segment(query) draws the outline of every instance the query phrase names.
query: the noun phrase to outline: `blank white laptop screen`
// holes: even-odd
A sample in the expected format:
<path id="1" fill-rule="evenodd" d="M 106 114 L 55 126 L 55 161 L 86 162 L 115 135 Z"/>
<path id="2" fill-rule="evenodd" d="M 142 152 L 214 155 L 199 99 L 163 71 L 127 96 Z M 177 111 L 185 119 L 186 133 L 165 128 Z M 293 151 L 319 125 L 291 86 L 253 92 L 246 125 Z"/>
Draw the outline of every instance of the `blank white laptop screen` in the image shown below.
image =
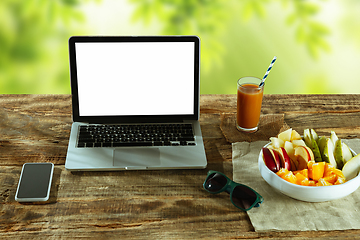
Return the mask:
<path id="1" fill-rule="evenodd" d="M 79 116 L 108 116 L 121 115 L 125 116 L 144 115 L 185 115 L 194 113 L 194 43 L 188 42 L 94 42 L 75 43 L 78 87 L 79 111 Z"/>

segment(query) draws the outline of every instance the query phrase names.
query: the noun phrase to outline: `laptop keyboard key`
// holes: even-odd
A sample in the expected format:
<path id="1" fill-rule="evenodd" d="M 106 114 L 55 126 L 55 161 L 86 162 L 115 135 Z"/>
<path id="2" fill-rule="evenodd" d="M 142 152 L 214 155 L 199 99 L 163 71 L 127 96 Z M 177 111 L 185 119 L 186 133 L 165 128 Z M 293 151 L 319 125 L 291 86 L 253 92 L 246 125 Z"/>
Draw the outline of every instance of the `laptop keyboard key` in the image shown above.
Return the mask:
<path id="1" fill-rule="evenodd" d="M 86 144 L 85 142 L 85 147 L 88 148 L 92 148 L 93 147 L 93 143 L 91 142 L 87 142 Z"/>
<path id="2" fill-rule="evenodd" d="M 169 141 L 164 141 L 164 146 L 171 146 L 171 142 Z"/>
<path id="3" fill-rule="evenodd" d="M 154 144 L 154 146 L 162 146 L 165 144 L 163 142 L 159 141 L 155 141 Z"/>
<path id="4" fill-rule="evenodd" d="M 194 137 L 181 137 L 177 139 L 179 140 L 177 141 L 195 141 Z"/>
<path id="5" fill-rule="evenodd" d="M 139 146 L 152 146 L 152 142 L 115 142 L 114 144 L 113 142 L 113 147 L 124 147 Z"/>

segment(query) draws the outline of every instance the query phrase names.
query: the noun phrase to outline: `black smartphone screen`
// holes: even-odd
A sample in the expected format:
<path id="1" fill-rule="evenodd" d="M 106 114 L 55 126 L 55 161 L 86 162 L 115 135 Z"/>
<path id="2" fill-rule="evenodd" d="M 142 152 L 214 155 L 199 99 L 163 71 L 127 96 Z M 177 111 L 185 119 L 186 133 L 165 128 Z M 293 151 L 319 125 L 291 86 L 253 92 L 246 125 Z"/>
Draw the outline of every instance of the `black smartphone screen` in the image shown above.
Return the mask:
<path id="1" fill-rule="evenodd" d="M 45 200 L 48 196 L 49 189 L 51 185 L 51 182 L 53 170 L 53 163 L 27 163 L 24 164 L 21 176 L 19 183 L 17 194 L 17 199 L 41 199 Z"/>

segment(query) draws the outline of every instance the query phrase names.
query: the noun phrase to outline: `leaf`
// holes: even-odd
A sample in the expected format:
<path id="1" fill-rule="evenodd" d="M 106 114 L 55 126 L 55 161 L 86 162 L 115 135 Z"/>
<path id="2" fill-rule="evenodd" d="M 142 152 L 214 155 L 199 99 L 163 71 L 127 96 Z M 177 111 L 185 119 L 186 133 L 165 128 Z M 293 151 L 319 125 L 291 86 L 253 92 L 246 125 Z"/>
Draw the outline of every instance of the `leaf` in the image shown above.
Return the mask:
<path id="1" fill-rule="evenodd" d="M 309 43 L 308 41 L 307 47 L 309 51 L 310 55 L 316 59 L 320 58 L 319 57 L 319 51 L 317 45 L 317 44 L 312 41 L 310 41 Z"/>
<path id="2" fill-rule="evenodd" d="M 145 3 L 141 5 L 134 11 L 134 12 L 131 18 L 131 21 L 135 22 L 136 21 L 142 20 L 143 23 L 147 25 L 150 24 L 151 20 L 151 16 L 150 7 L 147 2 L 145 5 Z"/>
<path id="3" fill-rule="evenodd" d="M 306 42 L 307 39 L 305 26 L 302 25 L 298 26 L 298 27 L 296 31 L 296 40 L 299 42 Z"/>
<path id="4" fill-rule="evenodd" d="M 249 20 L 252 16 L 253 15 L 253 11 L 252 8 L 251 3 L 246 3 L 244 7 L 242 9 L 242 18 L 245 22 Z"/>
<path id="5" fill-rule="evenodd" d="M 253 8 L 255 13 L 260 17 L 264 17 L 266 15 L 266 11 L 264 6 L 263 3 L 262 3 L 258 1 L 252 1 Z"/>
<path id="6" fill-rule="evenodd" d="M 62 2 L 66 5 L 72 6 L 72 7 L 77 5 L 79 2 L 78 0 L 62 0 Z"/>
<path id="7" fill-rule="evenodd" d="M 321 36 L 317 36 L 319 35 L 313 37 L 314 46 L 315 45 L 317 45 L 319 49 L 320 48 L 324 50 L 324 51 L 329 52 L 331 51 L 331 48 L 327 41 L 325 41 L 325 39 Z"/>
<path id="8" fill-rule="evenodd" d="M 313 29 L 311 30 L 317 33 L 317 34 L 328 35 L 330 32 L 329 28 L 327 27 L 323 24 L 316 22 L 313 21 L 309 23 L 309 26 Z"/>
<path id="9" fill-rule="evenodd" d="M 286 24 L 291 25 L 295 23 L 297 19 L 297 18 L 296 14 L 290 14 L 286 19 Z"/>
<path id="10" fill-rule="evenodd" d="M 287 8 L 292 0 L 281 0 L 281 3 L 284 8 Z"/>
<path id="11" fill-rule="evenodd" d="M 300 7 L 301 5 L 300 9 L 301 9 L 305 12 L 306 12 L 307 15 L 313 15 L 317 13 L 319 9 L 319 6 L 307 1 L 298 1 L 301 2 Z"/>

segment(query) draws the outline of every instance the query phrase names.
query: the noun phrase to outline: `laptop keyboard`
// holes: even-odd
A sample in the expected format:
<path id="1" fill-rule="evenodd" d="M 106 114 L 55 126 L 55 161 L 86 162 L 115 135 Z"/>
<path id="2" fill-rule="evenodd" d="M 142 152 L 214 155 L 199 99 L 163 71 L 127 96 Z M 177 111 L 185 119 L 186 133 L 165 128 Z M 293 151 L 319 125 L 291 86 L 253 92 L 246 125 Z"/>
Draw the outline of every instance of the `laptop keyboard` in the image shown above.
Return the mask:
<path id="1" fill-rule="evenodd" d="M 92 125 L 80 126 L 78 142 L 77 147 L 81 148 L 102 147 L 119 147 L 142 146 L 177 146 L 196 145 L 195 142 L 193 130 L 191 124 L 147 124 L 143 125 Z"/>

